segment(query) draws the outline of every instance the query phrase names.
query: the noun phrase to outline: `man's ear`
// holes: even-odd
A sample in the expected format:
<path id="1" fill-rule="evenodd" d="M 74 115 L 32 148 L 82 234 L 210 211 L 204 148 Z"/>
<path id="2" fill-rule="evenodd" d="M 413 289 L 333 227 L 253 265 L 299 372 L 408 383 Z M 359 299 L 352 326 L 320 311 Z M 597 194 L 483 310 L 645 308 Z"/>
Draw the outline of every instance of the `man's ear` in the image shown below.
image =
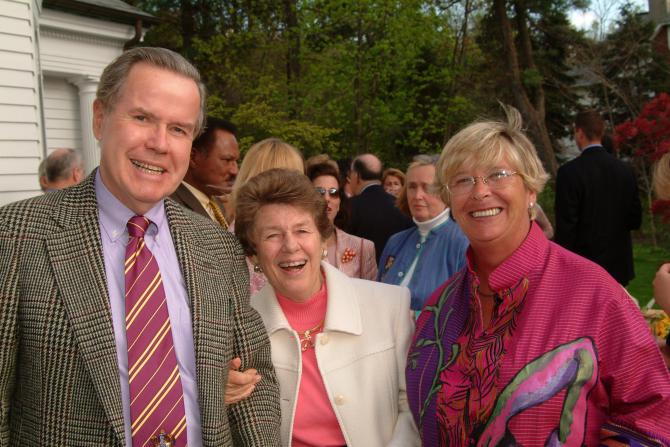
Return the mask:
<path id="1" fill-rule="evenodd" d="M 83 168 L 82 168 L 76 167 L 78 168 L 73 169 L 72 177 L 74 182 L 79 183 L 83 180 L 84 176 L 84 172 Z"/>
<path id="2" fill-rule="evenodd" d="M 102 125 L 104 117 L 105 112 L 105 108 L 100 100 L 96 99 L 93 103 L 93 115 L 92 128 L 94 135 L 97 140 L 101 140 L 102 129 Z"/>
<path id="3" fill-rule="evenodd" d="M 192 146 L 191 148 L 189 166 L 191 168 L 196 168 L 198 165 L 200 161 L 200 152 L 194 148 Z"/>

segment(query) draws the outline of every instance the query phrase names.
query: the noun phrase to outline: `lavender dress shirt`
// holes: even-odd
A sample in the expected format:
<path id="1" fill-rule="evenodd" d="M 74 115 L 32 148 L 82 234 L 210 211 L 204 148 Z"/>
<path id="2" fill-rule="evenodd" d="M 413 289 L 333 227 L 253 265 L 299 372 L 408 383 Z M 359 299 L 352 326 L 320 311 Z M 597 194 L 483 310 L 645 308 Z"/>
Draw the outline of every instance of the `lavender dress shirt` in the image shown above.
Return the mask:
<path id="1" fill-rule="evenodd" d="M 145 235 L 145 242 L 158 262 L 167 299 L 168 311 L 172 327 L 172 333 L 183 390 L 186 415 L 188 444 L 191 447 L 202 447 L 201 421 L 198 401 L 195 359 L 191 314 L 185 285 L 170 231 L 162 200 L 144 215 L 152 222 Z M 98 170 L 95 180 L 96 197 L 98 202 L 100 230 L 116 345 L 121 387 L 121 394 L 127 446 L 132 446 L 128 373 L 127 345 L 125 323 L 125 276 L 123 267 L 125 260 L 125 251 L 128 240 L 127 222 L 135 214 L 119 201 L 105 186 Z"/>

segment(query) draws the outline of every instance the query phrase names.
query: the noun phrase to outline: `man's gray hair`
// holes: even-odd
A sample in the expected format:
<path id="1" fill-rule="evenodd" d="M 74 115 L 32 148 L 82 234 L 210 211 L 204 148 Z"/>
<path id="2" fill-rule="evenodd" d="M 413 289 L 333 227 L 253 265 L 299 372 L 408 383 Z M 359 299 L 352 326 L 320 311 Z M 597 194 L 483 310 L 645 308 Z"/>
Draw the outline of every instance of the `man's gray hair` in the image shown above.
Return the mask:
<path id="1" fill-rule="evenodd" d="M 200 95 L 200 113 L 194 131 L 194 137 L 198 136 L 203 129 L 206 103 L 206 90 L 198 70 L 182 56 L 168 49 L 156 47 L 138 47 L 124 52 L 106 67 L 102 73 L 96 94 L 96 98 L 108 111 L 113 109 L 118 99 L 121 90 L 131 69 L 135 64 L 143 62 L 159 68 L 167 70 L 191 79 L 197 84 Z"/>
<path id="2" fill-rule="evenodd" d="M 73 170 L 78 168 L 83 170 L 83 159 L 81 153 L 73 149 L 67 148 L 63 149 L 57 150 L 45 159 L 44 170 L 47 181 L 51 183 L 67 179 L 67 178 L 71 177 Z"/>

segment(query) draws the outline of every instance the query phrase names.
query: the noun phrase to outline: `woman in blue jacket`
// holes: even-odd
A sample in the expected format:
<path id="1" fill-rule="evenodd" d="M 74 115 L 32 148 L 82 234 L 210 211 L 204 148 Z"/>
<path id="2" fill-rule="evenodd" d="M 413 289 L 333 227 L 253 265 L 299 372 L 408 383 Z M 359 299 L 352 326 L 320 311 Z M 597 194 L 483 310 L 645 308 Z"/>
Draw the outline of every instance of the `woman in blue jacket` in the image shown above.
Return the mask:
<path id="1" fill-rule="evenodd" d="M 416 311 L 421 311 L 424 303 L 433 291 L 464 265 L 465 255 L 469 242 L 455 221 L 449 217 L 449 211 L 438 191 L 434 191 L 435 169 L 436 156 L 418 155 L 408 167 L 405 184 L 398 198 L 398 205 L 401 210 L 412 217 L 416 226 L 393 235 L 387 243 L 380 258 L 377 280 L 386 283 L 407 286 L 411 292 L 411 308 Z"/>

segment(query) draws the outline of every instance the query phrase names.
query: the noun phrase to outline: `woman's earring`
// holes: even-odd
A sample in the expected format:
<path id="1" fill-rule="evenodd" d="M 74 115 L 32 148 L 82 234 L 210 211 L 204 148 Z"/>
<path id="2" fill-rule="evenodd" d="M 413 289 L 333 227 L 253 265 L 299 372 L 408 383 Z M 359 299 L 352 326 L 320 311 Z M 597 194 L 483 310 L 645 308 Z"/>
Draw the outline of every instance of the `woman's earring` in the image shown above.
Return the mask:
<path id="1" fill-rule="evenodd" d="M 322 259 L 326 259 L 328 254 L 328 253 L 327 249 L 323 249 L 322 255 Z"/>
<path id="2" fill-rule="evenodd" d="M 535 204 L 532 202 L 531 201 L 528 207 L 528 213 L 531 220 L 535 220 L 537 216 L 537 209 L 535 208 Z"/>
<path id="3" fill-rule="evenodd" d="M 252 255 L 250 259 L 253 264 L 253 271 L 256 273 L 262 273 L 263 271 L 258 261 L 258 259 L 256 255 Z"/>

